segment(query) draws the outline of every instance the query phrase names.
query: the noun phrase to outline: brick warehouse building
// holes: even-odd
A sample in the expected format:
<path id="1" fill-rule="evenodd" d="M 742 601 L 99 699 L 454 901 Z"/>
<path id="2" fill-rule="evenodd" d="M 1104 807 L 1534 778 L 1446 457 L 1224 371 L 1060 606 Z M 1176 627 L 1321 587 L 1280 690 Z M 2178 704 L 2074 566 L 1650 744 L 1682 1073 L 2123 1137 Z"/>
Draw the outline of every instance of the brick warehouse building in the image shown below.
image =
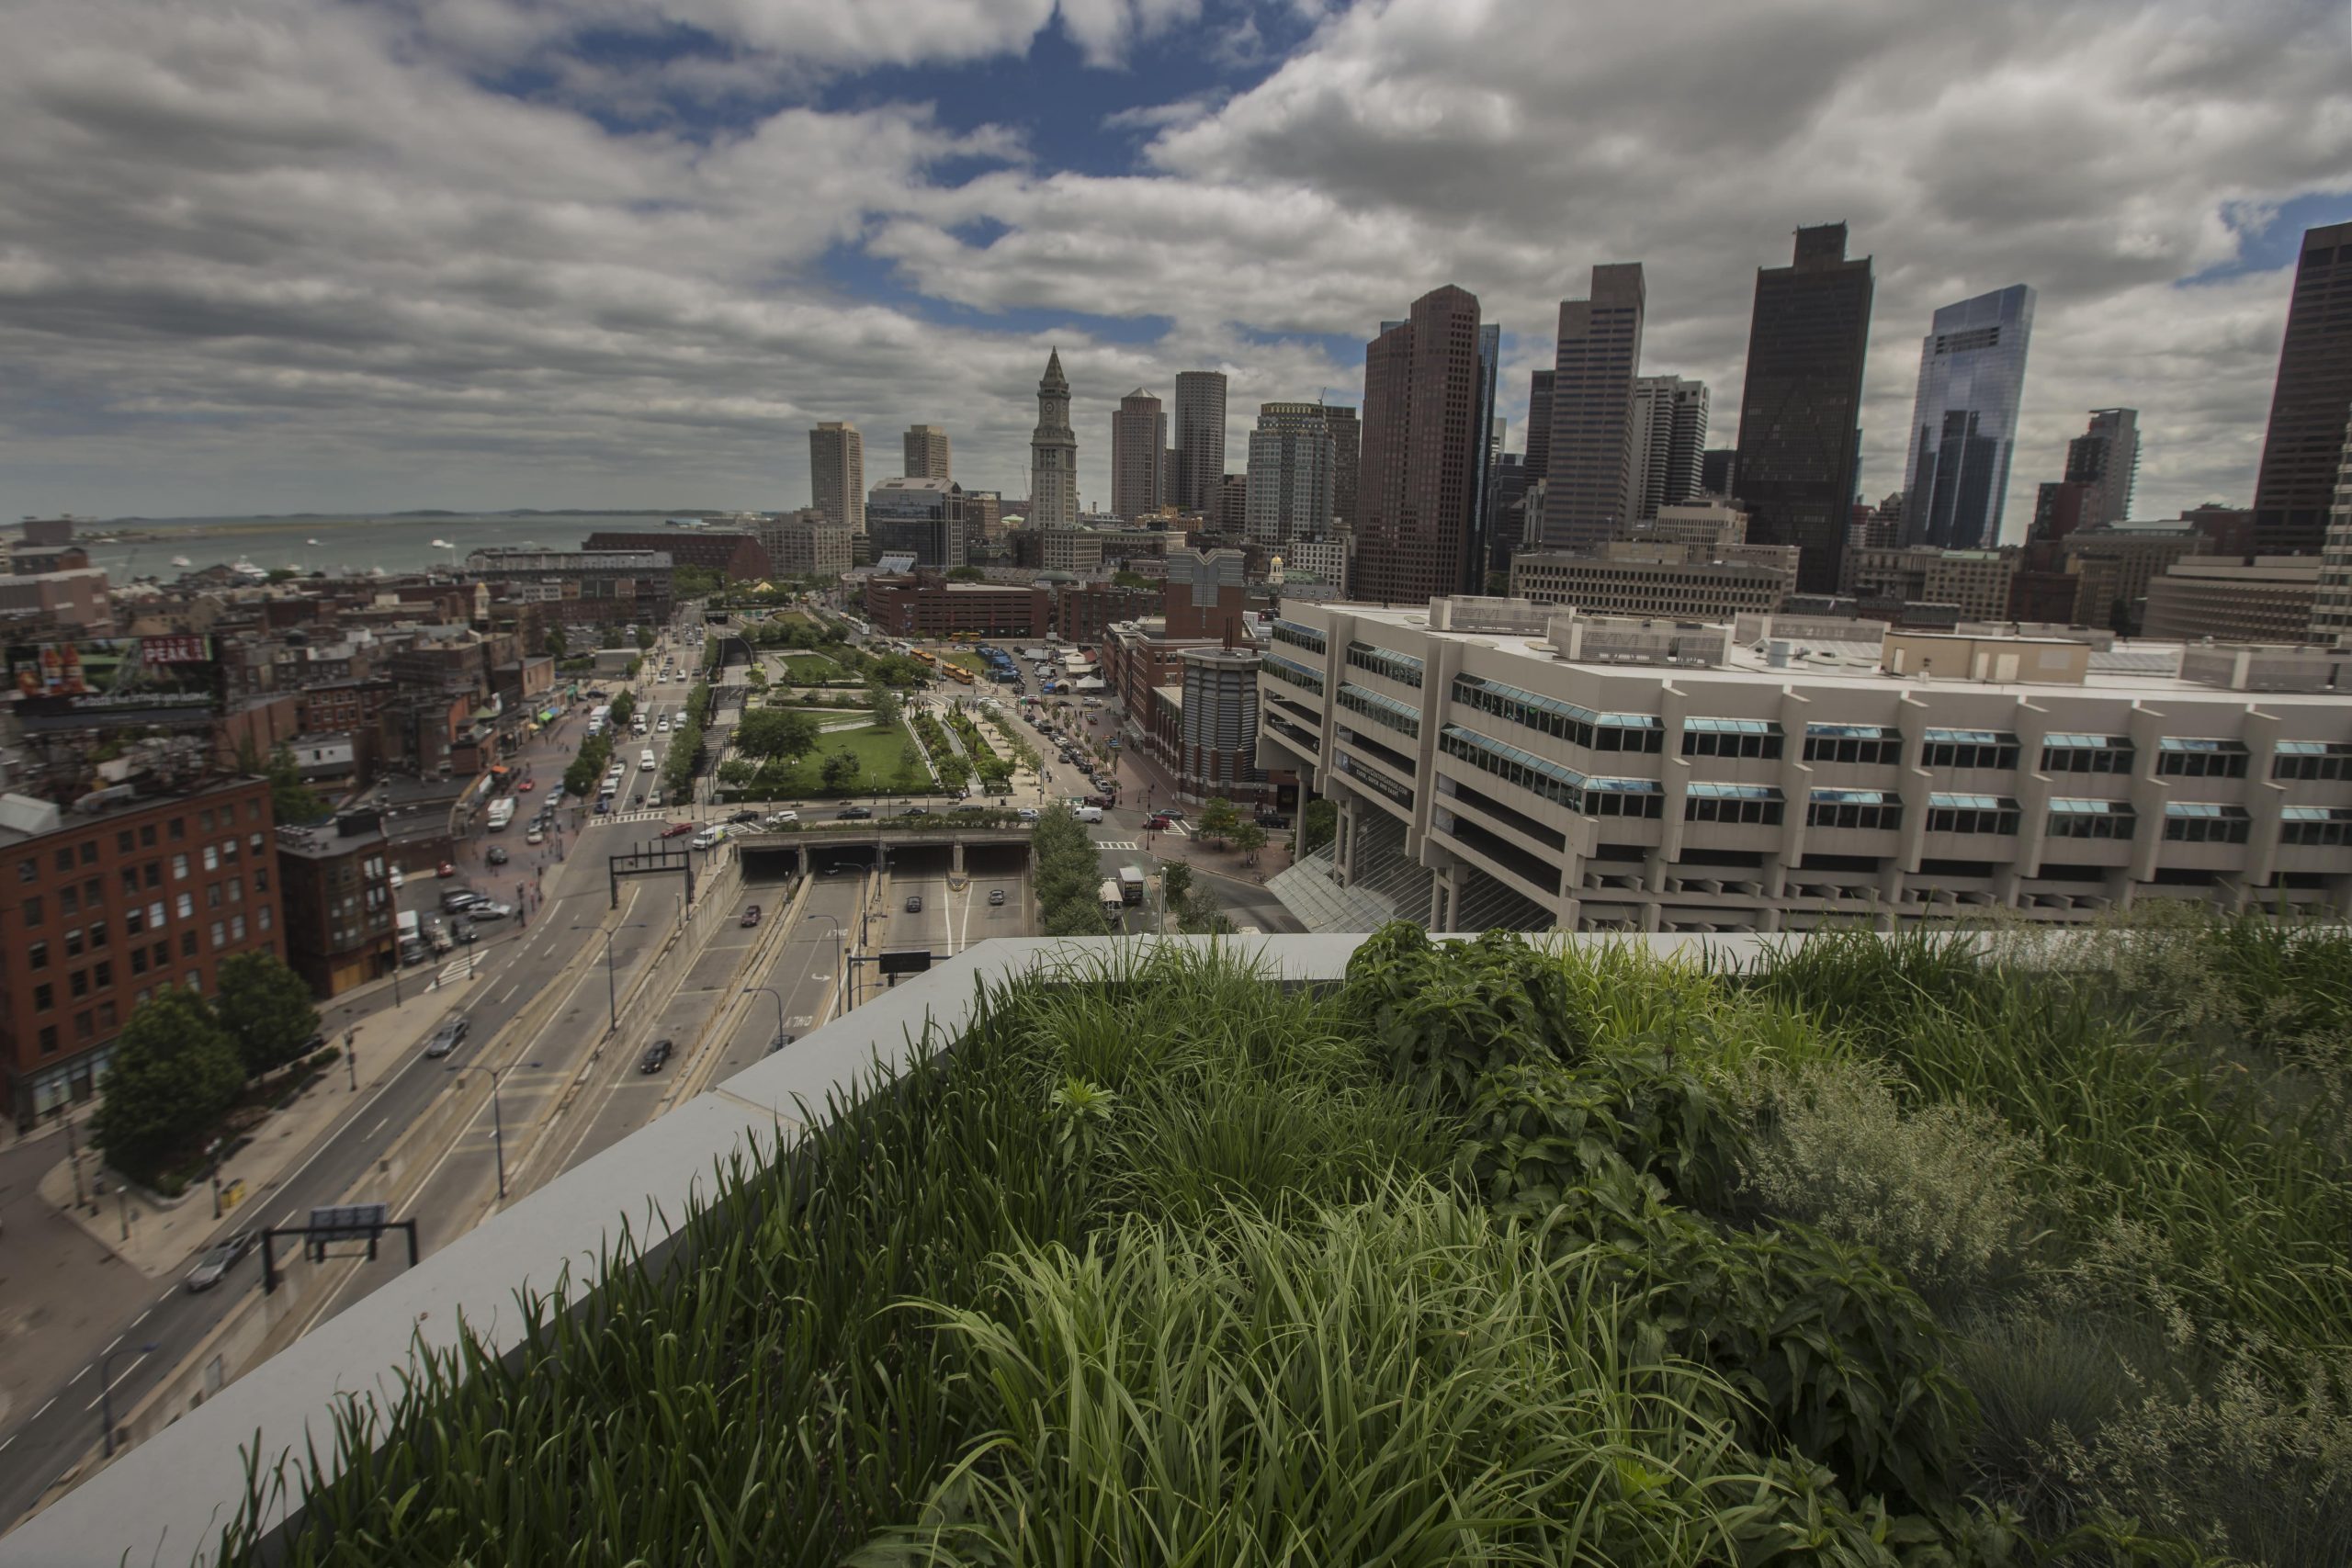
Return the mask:
<path id="1" fill-rule="evenodd" d="M 72 1101 L 87 1100 L 124 1021 L 157 988 L 175 984 L 212 995 L 220 960 L 235 952 L 260 951 L 285 956 L 269 787 L 262 779 L 235 777 L 158 787 L 121 785 L 89 795 L 71 808 L 23 795 L 0 795 L 0 1045 L 9 1102 L 20 1129 Z"/>
<path id="2" fill-rule="evenodd" d="M 663 529 L 640 532 L 600 531 L 588 536 L 581 547 L 584 552 L 666 552 L 674 566 L 688 566 L 719 572 L 737 581 L 756 581 L 771 575 L 771 559 L 760 538 L 752 533 L 690 529 Z"/>

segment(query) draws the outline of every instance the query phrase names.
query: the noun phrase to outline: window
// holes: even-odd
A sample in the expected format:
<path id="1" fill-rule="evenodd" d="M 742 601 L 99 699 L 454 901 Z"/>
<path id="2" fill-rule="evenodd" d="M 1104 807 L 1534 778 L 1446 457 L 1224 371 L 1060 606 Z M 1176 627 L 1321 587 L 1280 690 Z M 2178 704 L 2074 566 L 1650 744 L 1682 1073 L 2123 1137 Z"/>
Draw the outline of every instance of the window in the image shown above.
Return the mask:
<path id="1" fill-rule="evenodd" d="M 187 969 L 184 976 L 185 985 L 189 991 L 201 993 L 201 979 L 200 971 L 196 969 Z"/>
<path id="2" fill-rule="evenodd" d="M 1813 789 L 1808 795 L 1807 822 L 1810 827 L 1871 829 L 1897 829 L 1901 825 L 1903 807 L 1899 797 L 1887 791 L 1849 789 Z M 1813 745 L 1809 725 L 1808 750 Z"/>
<path id="3" fill-rule="evenodd" d="M 1337 696 L 1339 705 L 1407 736 L 1417 739 L 1420 731 L 1420 716 L 1418 709 L 1408 704 L 1364 687 L 1349 682 L 1341 684 Z"/>
<path id="4" fill-rule="evenodd" d="M 153 823 L 141 824 L 140 834 L 140 843 L 142 848 L 155 847 L 158 841 L 156 826 Z"/>
<path id="5" fill-rule="evenodd" d="M 2278 741 L 2271 777 L 2275 780 L 2340 780 L 2352 775 L 2352 743 L 2335 743 L 2303 740 Z"/>
<path id="6" fill-rule="evenodd" d="M 127 934 L 136 936 L 143 933 L 147 928 L 145 913 L 141 908 L 134 906 L 125 912 L 125 922 Z"/>
<path id="7" fill-rule="evenodd" d="M 148 861 L 144 866 L 144 879 L 146 888 L 153 889 L 160 887 L 162 879 L 162 863 L 158 861 Z"/>
<path id="8" fill-rule="evenodd" d="M 68 885 L 59 887 L 57 895 L 61 917 L 70 917 L 79 913 L 80 902 L 78 889 L 73 886 Z"/>
<path id="9" fill-rule="evenodd" d="M 1657 817 L 1662 807 L 1662 785 L 1648 780 L 1597 780 L 1461 726 L 1448 726 L 1441 732 L 1440 748 L 1445 753 L 1573 810 L 1583 814 Z M 1607 809 L 1598 797 L 1628 795 L 1648 802 L 1639 809 Z"/>
<path id="10" fill-rule="evenodd" d="M 2214 803 L 2189 802 L 2166 802 L 2165 808 L 2165 840 L 2177 842 L 2244 844 L 2247 841 L 2250 829 L 2250 815 L 2241 807 Z"/>
<path id="11" fill-rule="evenodd" d="M 199 950 L 198 933 L 192 929 L 182 933 L 181 942 L 181 953 L 184 957 L 195 957 L 198 955 Z"/>
<path id="12" fill-rule="evenodd" d="M 269 890 L 268 874 L 267 870 L 256 870 L 253 874 L 254 892 L 266 894 Z"/>
<path id="13" fill-rule="evenodd" d="M 1931 768 L 1967 768 L 2013 770 L 2018 766 L 2020 747 L 2017 736 L 2008 732 L 1985 730 L 1930 728 L 1924 732 L 1920 765 Z"/>
<path id="14" fill-rule="evenodd" d="M 55 1025 L 42 1025 L 39 1032 L 40 1047 L 41 1055 L 45 1056 L 56 1054 L 59 1048 L 59 1036 Z"/>
<path id="15" fill-rule="evenodd" d="M 106 947 L 108 938 L 107 924 L 103 917 L 92 920 L 88 927 L 88 938 L 90 948 L 94 951 Z"/>
<path id="16" fill-rule="evenodd" d="M 192 918 L 194 913 L 193 895 L 189 893 L 183 893 L 176 896 L 175 908 L 177 918 L 184 919 Z"/>
<path id="17" fill-rule="evenodd" d="M 131 949 L 130 959 L 130 971 L 134 976 L 142 975 L 147 972 L 149 966 L 147 950 L 143 947 Z"/>
<path id="18" fill-rule="evenodd" d="M 134 866 L 128 866 L 120 869 L 119 875 L 122 891 L 135 897 L 140 889 L 140 877 L 138 868 Z"/>
<path id="19" fill-rule="evenodd" d="M 83 897 L 86 908 L 96 911 L 103 904 L 103 890 L 100 879 L 93 877 L 85 881 L 83 886 Z"/>
<path id="20" fill-rule="evenodd" d="M 1700 717 L 1686 719 L 1681 750 L 1683 755 L 1780 759 L 1783 753 L 1783 732 L 1777 723 L 1764 720 Z"/>
<path id="21" fill-rule="evenodd" d="M 1275 678 L 1320 696 L 1325 689 L 1323 679 L 1319 674 L 1305 666 L 1276 655 L 1266 654 L 1261 660 L 1261 668 Z"/>
<path id="22" fill-rule="evenodd" d="M 1656 819 L 1663 816 L 1664 786 L 1657 781 L 1634 779 L 1597 777 L 1587 779 L 1585 795 L 1587 814 L 1595 817 L 1616 817 Z"/>
<path id="23" fill-rule="evenodd" d="M 76 969 L 69 973 L 69 991 L 72 998 L 78 999 L 87 996 L 89 991 L 89 974 L 84 970 Z"/>
<path id="24" fill-rule="evenodd" d="M 2016 834 L 2021 814 L 2015 799 L 1984 795 L 1936 793 L 1929 795 L 1927 827 L 1928 831 L 1980 834 Z"/>
<path id="25" fill-rule="evenodd" d="M 44 903 L 41 896 L 36 895 L 26 898 L 22 905 L 22 918 L 27 926 L 38 926 L 45 921 Z"/>
<path id="26" fill-rule="evenodd" d="M 1900 762 L 1903 744 L 1899 731 L 1890 727 L 1866 724 L 1807 723 L 1804 730 L 1804 761 L 1892 766 Z M 1816 798 L 1824 792 L 1815 791 Z"/>
<path id="27" fill-rule="evenodd" d="M 219 847 L 220 858 L 222 864 L 235 864 L 239 859 L 240 852 L 237 840 L 232 838 L 222 840 Z"/>
<path id="28" fill-rule="evenodd" d="M 187 825 L 184 818 L 170 818 L 167 824 L 168 837 L 174 840 L 183 840 L 186 837 Z"/>
<path id="29" fill-rule="evenodd" d="M 1286 643 L 1320 655 L 1327 652 L 1328 645 L 1325 634 L 1303 624 L 1277 618 L 1272 625 L 1271 635 L 1273 640 Z"/>
<path id="30" fill-rule="evenodd" d="M 113 1031 L 119 1023 L 117 1003 L 110 998 L 99 1001 L 96 1010 L 98 1025 L 101 1031 Z"/>
<path id="31" fill-rule="evenodd" d="M 2164 776 L 2242 778 L 2247 775 L 2248 751 L 2242 741 L 2211 739 L 2165 737 L 2160 738 L 2156 772 Z"/>
<path id="32" fill-rule="evenodd" d="M 232 906 L 243 902 L 244 893 L 243 881 L 232 877 L 225 884 L 227 890 L 229 901 Z"/>
<path id="33" fill-rule="evenodd" d="M 86 1041 L 95 1037 L 95 1022 L 93 1015 L 87 1009 L 76 1013 L 74 1020 L 77 1037 L 82 1040 Z"/>
<path id="34" fill-rule="evenodd" d="M 1784 820 L 1784 799 L 1778 787 L 1717 783 L 1695 783 L 1690 785 L 1686 795 L 1685 820 L 1778 826 Z"/>
<path id="35" fill-rule="evenodd" d="M 96 864 L 99 857 L 98 846 L 95 839 L 83 840 L 78 847 L 78 856 L 80 863 L 86 866 Z"/>
<path id="36" fill-rule="evenodd" d="M 49 962 L 49 944 L 42 941 L 35 941 L 28 944 L 27 950 L 29 969 L 38 970 L 47 968 Z"/>
<path id="37" fill-rule="evenodd" d="M 2290 806 L 2282 808 L 2281 843 L 2302 846 L 2342 846 L 2352 841 L 2352 808 L 2333 808 Z"/>
<path id="38" fill-rule="evenodd" d="M 151 929 L 161 931 L 166 923 L 165 905 L 160 901 L 154 901 L 147 907 L 148 924 Z"/>
<path id="39" fill-rule="evenodd" d="M 19 883 L 32 883 L 38 880 L 39 874 L 36 863 L 33 858 L 28 857 L 19 860 Z"/>
<path id="40" fill-rule="evenodd" d="M 52 1010 L 54 1005 L 54 991 L 52 984 L 44 982 L 36 985 L 33 993 L 36 1011 L 48 1011 Z"/>
<path id="41" fill-rule="evenodd" d="M 207 843 L 202 852 L 204 869 L 209 872 L 217 871 L 220 867 L 220 858 L 217 847 Z"/>
<path id="42" fill-rule="evenodd" d="M 232 941 L 243 942 L 247 936 L 247 928 L 245 917 L 241 913 L 231 917 L 230 923 L 230 933 Z"/>
<path id="43" fill-rule="evenodd" d="M 1418 689 L 1423 685 L 1424 665 L 1420 659 L 1356 640 L 1349 645 L 1345 657 L 1349 665 Z"/>
<path id="44" fill-rule="evenodd" d="M 273 929 L 273 913 L 269 906 L 264 905 L 259 910 L 257 916 L 257 927 L 260 931 L 267 932 Z"/>
<path id="45" fill-rule="evenodd" d="M 159 971 L 166 967 L 170 960 L 170 945 L 168 941 L 161 941 L 153 943 L 151 952 L 153 967 Z"/>
<path id="46" fill-rule="evenodd" d="M 198 818 L 199 831 L 209 835 L 214 829 L 214 815 L 212 809 L 205 808 L 200 811 Z"/>
<path id="47" fill-rule="evenodd" d="M 62 846 L 54 851 L 54 861 L 56 869 L 61 872 L 71 872 L 74 863 L 72 846 Z"/>
<path id="48" fill-rule="evenodd" d="M 174 854 L 171 858 L 172 878 L 176 881 L 185 880 L 189 876 L 189 863 L 187 855 L 184 852 Z"/>
<path id="49" fill-rule="evenodd" d="M 70 929 L 65 934 L 64 941 L 65 954 L 69 958 L 80 956 L 85 949 L 84 931 L 80 928 Z"/>
<path id="50" fill-rule="evenodd" d="M 100 989 L 110 988 L 113 983 L 111 960 L 101 960 L 93 965 L 91 973 L 93 985 Z"/>
<path id="51" fill-rule="evenodd" d="M 226 927 L 224 921 L 217 919 L 210 922 L 209 930 L 212 947 L 216 950 L 226 944 Z"/>
<path id="52" fill-rule="evenodd" d="M 1663 750 L 1663 724 L 1655 715 L 1605 714 L 1505 684 L 1470 676 L 1456 677 L 1452 692 L 1453 700 L 1519 725 L 1593 750 L 1657 754 Z"/>
<path id="53" fill-rule="evenodd" d="M 134 838 L 130 829 L 122 829 L 116 834 L 116 841 L 119 853 L 129 853 L 134 849 Z"/>
<path id="54" fill-rule="evenodd" d="M 217 909 L 222 907 L 223 897 L 221 887 L 218 882 L 206 886 L 207 908 Z"/>

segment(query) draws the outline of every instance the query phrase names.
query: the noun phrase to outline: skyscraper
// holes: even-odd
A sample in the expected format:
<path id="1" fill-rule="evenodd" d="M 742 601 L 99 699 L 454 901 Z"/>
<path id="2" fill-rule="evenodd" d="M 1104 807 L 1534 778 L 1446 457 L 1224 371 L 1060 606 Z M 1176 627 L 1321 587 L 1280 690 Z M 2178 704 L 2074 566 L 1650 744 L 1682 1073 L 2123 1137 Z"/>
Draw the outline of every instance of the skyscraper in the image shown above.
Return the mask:
<path id="1" fill-rule="evenodd" d="M 2140 453 L 2136 409 L 2115 408 L 2092 411 L 2086 434 L 2069 441 L 2064 481 L 2082 486 L 2080 523 L 2090 526 L 2129 519 Z"/>
<path id="2" fill-rule="evenodd" d="M 1631 439 L 1634 492 L 1631 516 L 1642 522 L 1655 521 L 1660 505 L 1679 504 L 1700 491 L 1702 461 L 1709 419 L 1709 390 L 1703 382 L 1674 376 L 1639 377 L 1634 381 Z"/>
<path id="3" fill-rule="evenodd" d="M 1736 493 L 1749 514 L 1748 542 L 1799 546 L 1798 592 L 1810 594 L 1836 593 L 1858 477 L 1859 419 L 1873 288 L 1871 258 L 1846 258 L 1847 226 L 1838 223 L 1797 230 L 1791 266 L 1758 269 L 1735 464 Z"/>
<path id="4" fill-rule="evenodd" d="M 926 424 L 910 426 L 903 434 L 904 476 L 908 478 L 952 480 L 950 440 L 944 429 Z"/>
<path id="5" fill-rule="evenodd" d="M 2337 483 L 2327 531 L 2324 537 L 2319 580 L 2311 625 L 2312 640 L 2338 644 L 2352 639 L 2352 432 L 2348 432 L 2340 454 Z"/>
<path id="6" fill-rule="evenodd" d="M 2029 286 L 2016 285 L 1938 309 L 1923 343 L 1918 386 L 1906 446 L 1905 545 L 1961 549 L 1990 548 L 1998 546 L 2036 299 Z"/>
<path id="7" fill-rule="evenodd" d="M 846 525 L 854 534 L 865 533 L 866 489 L 864 479 L 862 434 L 848 422 L 827 422 L 812 429 L 809 434 L 813 506 L 835 523 Z"/>
<path id="8" fill-rule="evenodd" d="M 1645 289 L 1640 263 L 1593 265 L 1589 299 L 1563 301 L 1560 310 L 1542 541 L 1546 548 L 1591 548 L 1618 536 L 1630 521 L 1634 495 L 1632 439 L 1634 386 L 1638 371 Z"/>
<path id="9" fill-rule="evenodd" d="M 1250 438 L 1247 476 L 1246 528 L 1250 541 L 1276 549 L 1298 540 L 1324 538 L 1331 530 L 1334 444 L 1324 406 L 1318 403 L 1265 402 Z"/>
<path id="10" fill-rule="evenodd" d="M 1496 413 L 1502 331 L 1498 323 L 1482 323 L 1478 334 L 1478 375 L 1476 424 L 1480 438 L 1472 493 L 1472 517 L 1466 591 L 1476 592 L 1483 591 L 1487 544 L 1487 498 L 1494 463 L 1503 445 Z"/>
<path id="11" fill-rule="evenodd" d="M 1391 325 L 1367 345 L 1354 593 L 1383 603 L 1416 604 L 1462 591 L 1475 582 L 1469 549 L 1476 530 L 1471 506 L 1486 435 L 1478 412 L 1480 374 L 1478 300 L 1465 290 L 1448 284 L 1416 299 L 1407 321 Z"/>
<path id="12" fill-rule="evenodd" d="M 1077 526 L 1079 511 L 1076 478 L 1077 440 L 1069 423 L 1070 389 L 1060 364 L 1057 348 L 1049 353 L 1049 362 L 1038 386 L 1039 418 L 1033 433 L 1030 510 L 1027 521 L 1032 529 L 1069 528 Z"/>
<path id="13" fill-rule="evenodd" d="M 1168 446 L 1168 419 L 1158 398 L 1140 387 L 1123 399 L 1112 420 L 1112 514 L 1125 520 L 1136 520 L 1157 513 L 1167 501 L 1165 464 Z"/>
<path id="14" fill-rule="evenodd" d="M 1701 490 L 1705 493 L 1729 498 L 1734 497 L 1736 487 L 1736 450 L 1732 448 L 1711 448 L 1703 451 L 1701 457 L 1700 477 Z"/>
<path id="15" fill-rule="evenodd" d="M 1538 369 L 1532 374 L 1525 442 L 1525 470 L 1530 484 L 1547 478 L 1553 417 L 1553 398 L 1555 372 L 1550 369 Z"/>
<path id="16" fill-rule="evenodd" d="M 1335 532 L 1341 536 L 1351 536 L 1356 527 L 1358 510 L 1358 479 L 1361 450 L 1361 425 L 1356 409 L 1346 404 L 1323 404 L 1326 422 L 1333 441 L 1332 508 Z"/>
<path id="17" fill-rule="evenodd" d="M 2318 551 L 2328 525 L 2337 469 L 2352 408 L 2352 221 L 2308 230 L 2303 237 L 2255 497 L 2255 548 L 2262 554 Z"/>
<path id="18" fill-rule="evenodd" d="M 1176 376 L 1173 409 L 1173 430 L 1176 467 L 1170 486 L 1175 502 L 1182 510 L 1210 513 L 1217 508 L 1225 470 L 1227 377 L 1219 371 L 1187 371 Z"/>

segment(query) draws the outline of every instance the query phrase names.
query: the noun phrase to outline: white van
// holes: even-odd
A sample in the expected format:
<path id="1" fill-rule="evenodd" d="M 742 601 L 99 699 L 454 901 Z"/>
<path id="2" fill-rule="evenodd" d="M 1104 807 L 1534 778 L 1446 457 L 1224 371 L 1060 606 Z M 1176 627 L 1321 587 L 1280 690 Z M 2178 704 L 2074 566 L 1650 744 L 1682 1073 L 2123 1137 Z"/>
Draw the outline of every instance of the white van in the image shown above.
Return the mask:
<path id="1" fill-rule="evenodd" d="M 1080 823 L 1098 824 L 1103 821 L 1104 815 L 1102 807 L 1080 805 L 1072 807 L 1073 815 Z"/>
<path id="2" fill-rule="evenodd" d="M 723 826 L 713 825 L 698 830 L 689 841 L 692 849 L 698 851 L 707 851 L 717 846 L 726 836 L 726 830 Z"/>
<path id="3" fill-rule="evenodd" d="M 649 747 L 640 753 L 639 768 L 645 771 L 652 771 L 658 766 L 655 752 Z"/>

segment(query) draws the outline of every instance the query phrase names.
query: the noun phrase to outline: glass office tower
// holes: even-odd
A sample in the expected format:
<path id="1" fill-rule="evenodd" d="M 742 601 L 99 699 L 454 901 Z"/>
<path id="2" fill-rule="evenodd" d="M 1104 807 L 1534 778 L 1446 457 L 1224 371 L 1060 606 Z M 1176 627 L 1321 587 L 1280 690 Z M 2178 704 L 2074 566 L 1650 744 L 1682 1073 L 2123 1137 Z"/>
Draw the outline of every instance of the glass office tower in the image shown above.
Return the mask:
<path id="1" fill-rule="evenodd" d="M 1958 549 L 1991 548 L 1998 546 L 2035 302 L 2034 289 L 2018 284 L 1941 308 L 1934 313 L 1931 332 L 1923 341 L 1921 370 L 1907 445 L 1903 543 Z"/>

